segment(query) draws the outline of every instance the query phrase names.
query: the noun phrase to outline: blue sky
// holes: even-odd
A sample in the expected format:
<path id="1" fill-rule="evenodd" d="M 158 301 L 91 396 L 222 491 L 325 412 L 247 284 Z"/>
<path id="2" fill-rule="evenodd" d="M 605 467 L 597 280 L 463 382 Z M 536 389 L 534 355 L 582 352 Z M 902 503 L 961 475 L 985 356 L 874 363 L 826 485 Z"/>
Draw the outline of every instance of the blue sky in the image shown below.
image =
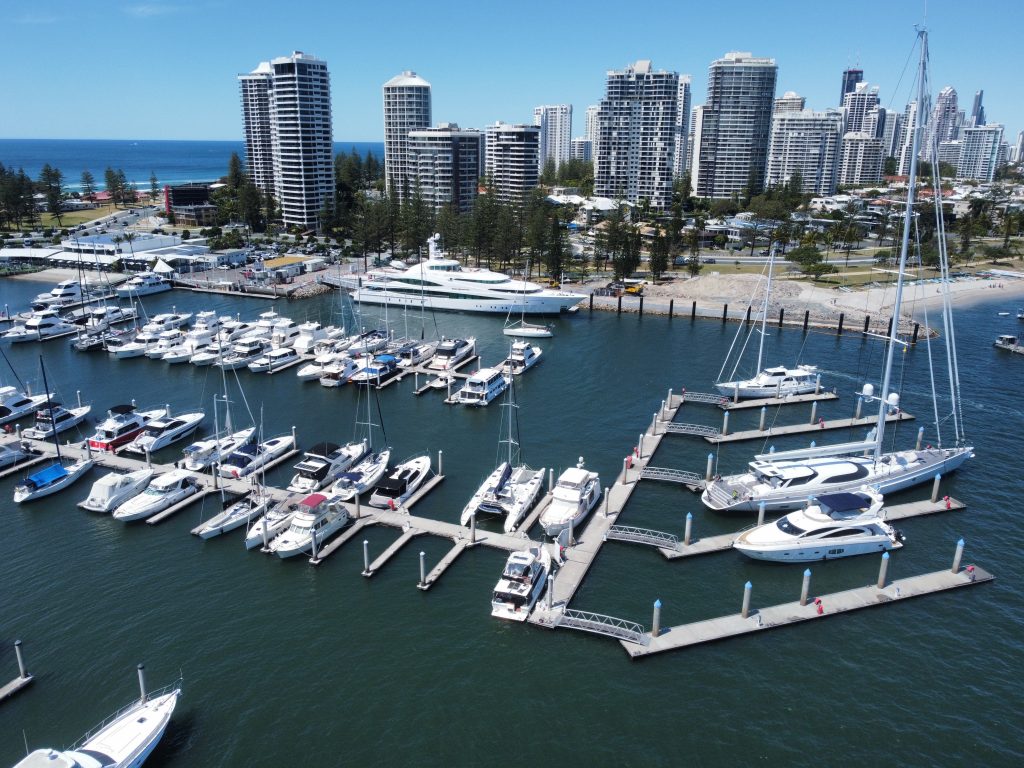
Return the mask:
<path id="1" fill-rule="evenodd" d="M 0 0 L 7 74 L 0 81 L 0 138 L 240 139 L 241 121 L 236 74 L 253 68 L 261 61 L 299 49 L 326 59 L 331 70 L 335 141 L 382 141 L 381 84 L 402 70 L 413 69 L 432 83 L 434 119 L 478 128 L 495 121 L 530 122 L 535 104 L 572 103 L 575 135 L 582 134 L 584 109 L 602 98 L 606 70 L 619 69 L 638 59 L 651 59 L 655 67 L 693 75 L 694 105 L 703 101 L 708 63 L 733 49 L 775 58 L 779 67 L 777 95 L 792 89 L 807 97 L 808 108 L 837 107 L 841 70 L 859 64 L 867 80 L 880 86 L 883 105 L 902 109 L 911 91 L 912 64 L 900 81 L 926 3 L 870 0 L 842 3 L 822 1 L 643 2 L 492 2 L 351 2 L 236 0 L 85 3 L 80 0 L 37 0 L 31 4 Z M 933 1 L 927 4 L 933 67 L 933 91 L 951 84 L 968 110 L 975 91 L 984 87 L 988 122 L 1002 122 L 1011 144 L 1024 125 L 1024 101 L 1017 68 L 1021 6 L 1008 0 Z"/>

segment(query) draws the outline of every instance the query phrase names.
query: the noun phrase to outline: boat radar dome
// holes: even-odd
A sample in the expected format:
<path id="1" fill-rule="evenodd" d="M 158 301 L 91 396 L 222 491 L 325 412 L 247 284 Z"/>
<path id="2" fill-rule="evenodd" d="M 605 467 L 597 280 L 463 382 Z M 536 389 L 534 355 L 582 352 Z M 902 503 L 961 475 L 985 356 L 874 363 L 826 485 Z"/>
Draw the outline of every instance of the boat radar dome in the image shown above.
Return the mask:
<path id="1" fill-rule="evenodd" d="M 427 239 L 429 259 L 438 259 L 443 257 L 438 247 L 438 244 L 440 240 L 440 233 L 436 233 Z"/>
<path id="2" fill-rule="evenodd" d="M 863 397 L 868 398 L 873 397 L 874 391 L 874 386 L 870 383 L 865 383 L 862 389 L 862 393 Z"/>
<path id="3" fill-rule="evenodd" d="M 894 408 L 899 406 L 900 397 L 898 393 L 891 392 L 886 399 L 887 404 Z"/>

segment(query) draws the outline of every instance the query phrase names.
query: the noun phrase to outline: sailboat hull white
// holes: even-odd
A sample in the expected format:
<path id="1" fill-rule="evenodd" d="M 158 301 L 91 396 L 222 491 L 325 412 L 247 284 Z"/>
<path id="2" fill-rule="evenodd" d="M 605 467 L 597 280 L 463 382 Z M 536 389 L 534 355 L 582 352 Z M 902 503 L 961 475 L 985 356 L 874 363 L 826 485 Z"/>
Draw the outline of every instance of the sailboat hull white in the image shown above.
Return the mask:
<path id="1" fill-rule="evenodd" d="M 36 500 L 51 495 L 67 488 L 79 479 L 95 465 L 95 461 L 91 459 L 86 459 L 77 462 L 67 468 L 67 474 L 55 482 L 39 488 L 30 489 L 26 486 L 18 486 L 15 490 L 13 499 L 17 504 Z"/>

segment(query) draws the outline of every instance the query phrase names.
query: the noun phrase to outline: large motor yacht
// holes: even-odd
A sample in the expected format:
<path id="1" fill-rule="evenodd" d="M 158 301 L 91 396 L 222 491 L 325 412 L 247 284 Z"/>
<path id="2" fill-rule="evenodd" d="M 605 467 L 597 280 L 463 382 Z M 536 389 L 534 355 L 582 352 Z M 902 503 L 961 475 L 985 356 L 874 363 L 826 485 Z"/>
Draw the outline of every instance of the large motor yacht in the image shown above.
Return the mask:
<path id="1" fill-rule="evenodd" d="M 565 470 L 560 476 L 552 493 L 551 502 L 541 514 L 539 521 L 548 536 L 555 538 L 562 531 L 572 526 L 577 526 L 596 505 L 602 493 L 598 473 L 585 470 L 583 458 L 581 456 L 576 467 Z"/>
<path id="2" fill-rule="evenodd" d="M 154 479 L 143 493 L 121 504 L 113 513 L 113 518 L 126 522 L 135 521 L 149 518 L 167 509 L 199 491 L 198 477 L 188 470 L 176 469 Z"/>
<path id="3" fill-rule="evenodd" d="M 429 259 L 404 269 L 388 268 L 369 272 L 361 281 L 355 280 L 345 286 L 354 289 L 354 298 L 361 303 L 416 308 L 507 314 L 514 310 L 518 313 L 534 315 L 541 314 L 552 315 L 567 311 L 586 298 L 579 294 L 545 288 L 534 283 L 513 279 L 503 274 L 483 269 L 465 269 L 457 260 L 445 258 L 436 247 L 439 235 L 429 239 Z"/>
<path id="4" fill-rule="evenodd" d="M 132 298 L 169 291 L 173 286 L 168 280 L 152 272 L 142 272 L 121 284 L 116 289 L 117 296 L 124 298 Z"/>
<path id="5" fill-rule="evenodd" d="M 395 509 L 402 506 L 422 484 L 431 469 L 431 460 L 429 456 L 420 456 L 399 464 L 377 483 L 369 501 L 370 505 L 377 507 Z"/>
<path id="6" fill-rule="evenodd" d="M 754 559 L 781 562 L 803 562 L 832 559 L 891 550 L 902 546 L 902 535 L 884 520 L 883 496 L 872 489 L 865 487 L 854 493 L 833 493 L 812 499 L 804 508 L 790 513 L 779 520 L 749 529 L 740 534 L 733 543 L 733 547 L 745 555 Z"/>
<path id="7" fill-rule="evenodd" d="M 287 529 L 274 538 L 266 549 L 283 559 L 307 552 L 312 553 L 314 545 L 318 551 L 327 539 L 345 526 L 349 519 L 346 507 L 340 500 L 320 494 L 311 494 L 298 503 L 298 509 Z"/>
<path id="8" fill-rule="evenodd" d="M 16 420 L 33 413 L 42 407 L 46 406 L 48 399 L 46 393 L 35 395 L 26 394 L 12 386 L 0 387 L 0 425 Z"/>
<path id="9" fill-rule="evenodd" d="M 368 443 L 364 440 L 357 443 L 351 443 L 341 447 L 331 443 L 321 443 L 306 451 L 302 459 L 294 467 L 296 473 L 287 487 L 289 491 L 308 494 L 319 490 L 332 483 L 338 476 L 363 459 L 369 451 Z"/>
<path id="10" fill-rule="evenodd" d="M 461 389 L 452 398 L 454 402 L 469 406 L 486 406 L 504 392 L 508 385 L 508 380 L 502 370 L 498 368 L 484 368 L 469 377 Z"/>
<path id="11" fill-rule="evenodd" d="M 32 439 L 47 440 L 58 434 L 74 427 L 83 422 L 91 411 L 91 406 L 87 405 L 67 409 L 58 402 L 52 402 L 49 406 L 41 409 L 36 413 L 34 426 L 22 431 L 23 436 Z"/>
<path id="12" fill-rule="evenodd" d="M 127 451 L 140 454 L 153 453 L 193 433 L 199 426 L 205 416 L 205 411 L 200 411 L 180 414 L 172 416 L 169 411 L 164 416 L 153 420 L 147 425 L 142 434 L 136 437 L 127 447 Z"/>
<path id="13" fill-rule="evenodd" d="M 66 280 L 60 282 L 49 292 L 38 294 L 31 302 L 32 309 L 39 310 L 49 308 L 56 308 L 82 301 L 85 297 L 85 292 L 79 280 Z"/>
<path id="14" fill-rule="evenodd" d="M 502 574 L 493 591 L 491 605 L 491 615 L 497 618 L 525 622 L 544 589 L 551 569 L 551 557 L 544 545 L 523 551 L 514 552 L 509 555 Z"/>
<path id="15" fill-rule="evenodd" d="M 61 318 L 56 309 L 45 309 L 34 313 L 20 325 L 16 325 L 1 336 L 2 339 L 13 343 L 18 343 L 34 341 L 42 341 L 78 332 L 78 326 Z"/>
<path id="16" fill-rule="evenodd" d="M 432 358 L 426 367 L 432 370 L 449 371 L 454 370 L 458 365 L 471 357 L 475 354 L 475 338 L 471 337 L 466 339 L 443 339 L 438 345 Z"/>
<path id="17" fill-rule="evenodd" d="M 235 478 L 247 476 L 282 456 L 294 447 L 294 439 L 291 434 L 268 439 L 261 442 L 251 441 L 241 446 L 220 462 L 219 473 L 222 477 Z"/>
<path id="18" fill-rule="evenodd" d="M 134 404 L 115 405 L 109 409 L 107 418 L 98 425 L 94 434 L 88 441 L 89 447 L 96 450 L 107 451 L 113 451 L 133 441 L 146 427 L 151 421 L 165 417 L 167 413 L 165 408 L 155 409 L 144 411 L 137 411 Z"/>
<path id="19" fill-rule="evenodd" d="M 539 346 L 533 345 L 525 340 L 517 340 L 511 346 L 509 355 L 499 367 L 509 375 L 520 375 L 540 361 L 542 354 L 542 350 Z"/>
<path id="20" fill-rule="evenodd" d="M 99 513 L 109 513 L 125 502 L 141 493 L 153 478 L 154 470 L 150 468 L 144 468 L 126 473 L 116 472 L 109 472 L 94 483 L 86 499 L 78 503 L 80 508 Z"/>
<path id="21" fill-rule="evenodd" d="M 716 389 L 725 396 L 744 398 L 784 397 L 791 395 L 814 393 L 818 384 L 818 370 L 815 366 L 799 365 L 795 368 L 790 369 L 783 367 L 768 368 L 760 372 L 752 379 L 723 382 L 715 384 Z"/>

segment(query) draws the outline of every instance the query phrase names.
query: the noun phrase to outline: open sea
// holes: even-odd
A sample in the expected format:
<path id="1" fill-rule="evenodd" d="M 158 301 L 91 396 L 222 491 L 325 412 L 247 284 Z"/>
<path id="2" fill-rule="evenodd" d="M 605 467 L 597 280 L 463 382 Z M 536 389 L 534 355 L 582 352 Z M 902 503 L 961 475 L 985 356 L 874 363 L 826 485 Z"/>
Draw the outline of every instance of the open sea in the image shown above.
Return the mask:
<path id="1" fill-rule="evenodd" d="M 701 766 L 766 765 L 1021 766 L 1024 762 L 1024 634 L 1022 490 L 1020 381 L 1024 358 L 992 348 L 996 334 L 1021 332 L 1010 301 L 996 299 L 957 312 L 964 422 L 978 456 L 944 482 L 943 491 L 967 502 L 967 510 L 904 521 L 907 545 L 891 557 L 890 579 L 949 568 L 958 537 L 966 538 L 965 561 L 994 572 L 996 582 L 634 661 L 612 639 L 497 621 L 489 616 L 489 599 L 506 555 L 481 547 L 465 552 L 428 593 L 416 589 L 420 550 L 431 568 L 451 546 L 446 540 L 418 537 L 371 579 L 362 578 L 362 538 L 375 558 L 399 535 L 392 529 L 369 527 L 318 568 L 243 550 L 241 530 L 204 543 L 188 531 L 215 510 L 212 496 L 157 526 L 125 524 L 75 508 L 101 470 L 61 494 L 21 507 L 10 502 L 16 477 L 0 481 L 3 534 L 0 538 L 0 683 L 17 674 L 11 642 L 20 637 L 35 684 L 1 706 L 0 765 L 11 765 L 30 747 L 67 745 L 136 695 L 135 664 L 145 662 L 151 689 L 184 675 L 186 689 L 165 738 L 146 766 L 418 765 Z M 563 470 L 582 455 L 609 485 L 668 389 L 709 392 L 737 326 L 714 321 L 585 311 L 558 319 L 541 362 L 518 383 L 523 450 L 529 464 Z M 739 612 L 744 582 L 752 581 L 754 607 L 798 599 L 803 567 L 752 562 L 731 551 L 670 562 L 653 549 L 613 541 L 605 545 L 572 606 L 650 625 L 652 602 L 661 599 L 663 627 Z M 413 513 L 456 522 L 468 497 L 494 466 L 501 416 L 498 405 L 478 410 L 445 406 L 437 392 L 413 398 L 413 377 L 380 391 L 380 414 L 395 458 L 443 450 L 446 478 Z M 208 408 L 222 383 L 213 369 L 74 352 L 64 340 L 5 348 L 15 372 L 38 385 L 41 352 L 52 384 L 68 403 L 79 389 L 98 417 L 116 402 Z M 248 404 L 269 435 L 296 428 L 301 446 L 352 438 L 357 392 L 299 383 L 289 371 L 270 377 L 238 373 Z M 814 362 L 842 397 L 818 408 L 824 419 L 851 415 L 863 381 L 878 383 L 882 345 L 859 335 L 772 329 L 765 343 L 768 362 Z M 676 486 L 644 481 L 620 517 L 620 522 L 682 534 L 685 515 L 692 511 L 697 536 L 737 530 L 748 521 L 708 513 L 697 496 Z M 271 307 L 296 320 L 337 321 L 338 297 L 272 302 L 176 292 L 144 298 L 147 312 L 208 309 L 250 317 Z M 912 446 L 919 425 L 936 442 L 924 342 L 902 354 L 894 372 L 905 410 L 918 418 L 887 433 L 897 446 Z M 507 350 L 500 317 L 439 313 L 427 320 L 391 314 L 397 334 L 476 335 L 484 362 L 495 362 Z M 828 593 L 875 582 L 880 560 L 870 556 L 813 565 L 812 593 Z M 654 464 L 703 472 L 710 445 L 697 438 L 671 435 L 660 446 Z M 719 472 L 736 472 L 767 445 L 747 441 L 718 450 Z M 0 303 L 20 307 L 49 284 L 2 279 Z M 678 419 L 720 426 L 722 413 L 709 405 L 688 404 Z M 778 450 L 805 446 L 811 437 L 839 442 L 864 436 L 839 432 L 773 440 Z M 807 421 L 809 404 L 769 413 L 780 424 Z M 733 412 L 732 429 L 756 428 L 759 413 Z M 268 473 L 271 484 L 285 485 L 292 471 L 287 465 Z M 897 502 L 927 497 L 928 487 L 890 497 Z M 213 171 L 233 144 L 204 156 Z"/>
<path id="2" fill-rule="evenodd" d="M 236 153 L 245 161 L 245 150 L 243 141 L 96 140 L 5 139 L 0 139 L 0 162 L 8 169 L 22 169 L 35 180 L 46 163 L 63 171 L 66 190 L 71 191 L 79 190 L 82 170 L 90 170 L 99 188 L 103 187 L 105 168 L 123 169 L 129 182 L 134 182 L 140 190 L 149 189 L 149 178 L 154 172 L 160 185 L 215 181 L 226 174 L 231 154 Z M 334 142 L 334 153 L 351 152 L 353 148 L 363 157 L 369 151 L 383 162 L 384 142 Z"/>

